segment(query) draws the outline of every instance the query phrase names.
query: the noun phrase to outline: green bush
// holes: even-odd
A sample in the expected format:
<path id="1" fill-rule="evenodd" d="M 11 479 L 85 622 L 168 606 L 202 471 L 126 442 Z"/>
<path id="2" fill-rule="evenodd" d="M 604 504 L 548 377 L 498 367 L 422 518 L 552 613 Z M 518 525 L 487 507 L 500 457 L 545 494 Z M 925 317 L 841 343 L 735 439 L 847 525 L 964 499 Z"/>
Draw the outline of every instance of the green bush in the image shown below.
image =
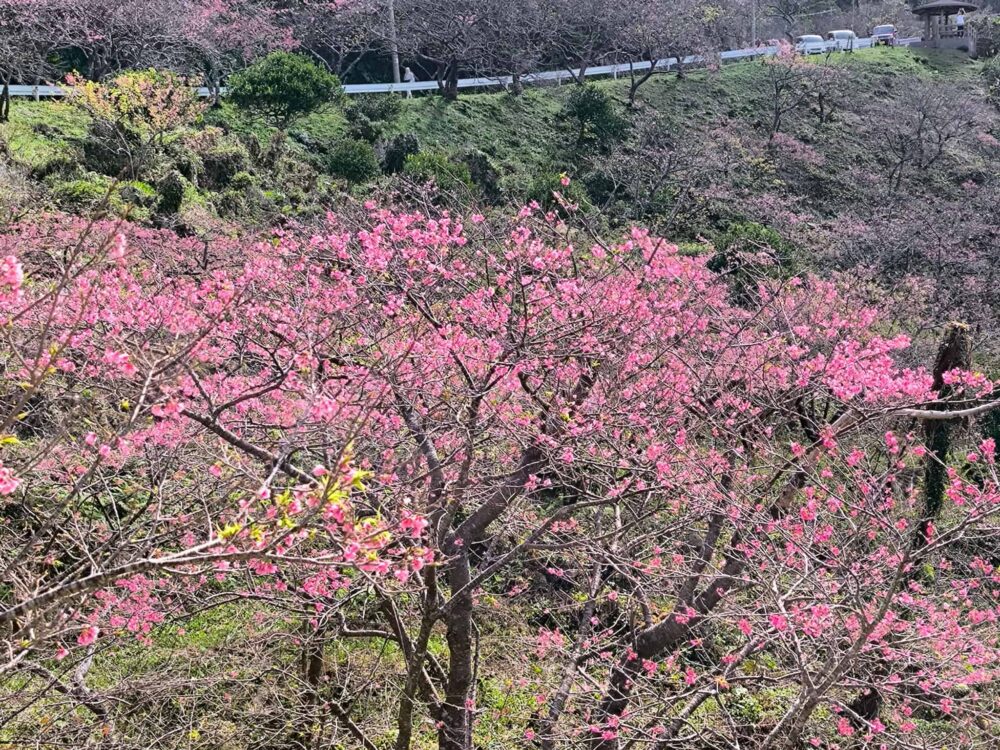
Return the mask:
<path id="1" fill-rule="evenodd" d="M 122 175 L 135 176 L 142 171 L 148 156 L 148 149 L 144 149 L 137 138 L 129 131 L 116 129 L 114 125 L 103 120 L 95 119 L 89 124 L 87 135 L 83 141 L 83 162 L 86 169 L 106 176 L 117 177 Z"/>
<path id="2" fill-rule="evenodd" d="M 166 142 L 175 134 L 195 124 L 200 120 L 204 106 L 190 86 L 174 73 L 151 69 L 123 72 L 108 81 L 99 82 L 82 80 L 72 75 L 66 77 L 73 87 L 73 95 L 68 98 L 69 104 L 88 116 L 90 124 L 83 146 L 85 163 L 90 170 L 112 177 L 125 176 L 135 179 L 139 177 L 148 163 L 164 150 Z"/>
<path id="3" fill-rule="evenodd" d="M 225 218 L 238 218 L 245 222 L 267 222 L 278 214 L 277 205 L 257 187 L 251 186 L 244 189 L 238 189 L 231 187 L 219 193 L 215 198 L 214 202 L 217 208 L 219 215 Z"/>
<path id="4" fill-rule="evenodd" d="M 120 186 L 118 192 L 120 199 L 123 203 L 141 207 L 152 207 L 157 201 L 157 196 L 156 191 L 150 184 L 140 181 L 131 181 Z"/>
<path id="5" fill-rule="evenodd" d="M 616 112 L 614 104 L 610 96 L 602 90 L 591 84 L 584 84 L 574 88 L 564 107 L 563 114 L 574 126 L 577 146 L 590 145 L 606 146 L 623 137 L 627 129 L 627 121 Z"/>
<path id="6" fill-rule="evenodd" d="M 501 195 L 500 175 L 489 156 L 482 151 L 474 150 L 461 155 L 461 161 L 468 167 L 473 184 L 477 186 L 486 200 L 493 202 L 498 201 Z"/>
<path id="7" fill-rule="evenodd" d="M 56 153 L 32 166 L 30 170 L 31 177 L 37 180 L 43 180 L 54 175 L 68 175 L 73 172 L 77 165 L 77 159 L 70 154 L 66 153 Z M 10 154 L 4 154 L 6 157 Z"/>
<path id="8" fill-rule="evenodd" d="M 399 116 L 401 109 L 401 101 L 396 95 L 365 95 L 352 98 L 345 108 L 345 116 L 349 124 L 351 137 L 373 143 L 379 140 L 391 124 Z"/>
<path id="9" fill-rule="evenodd" d="M 533 201 L 538 203 L 545 211 L 553 210 L 565 217 L 568 213 L 567 208 L 560 203 L 555 196 L 557 192 L 561 195 L 565 203 L 576 206 L 582 210 L 587 210 L 590 206 L 587 194 L 581 183 L 572 180 L 569 186 L 562 186 L 562 174 L 544 173 L 536 177 L 529 186 L 526 198 L 529 202 Z"/>
<path id="10" fill-rule="evenodd" d="M 246 190 L 256 186 L 257 184 L 257 178 L 249 172 L 241 171 L 234 175 L 229 182 L 229 186 L 235 190 Z"/>
<path id="11" fill-rule="evenodd" d="M 371 181 L 380 174 L 380 166 L 373 147 L 365 141 L 350 139 L 345 139 L 337 143 L 328 155 L 326 163 L 328 171 L 332 174 L 343 178 L 355 183 L 363 183 Z"/>
<path id="12" fill-rule="evenodd" d="M 403 174 L 416 182 L 432 182 L 443 192 L 449 193 L 473 188 L 473 182 L 469 168 L 466 164 L 453 161 L 446 153 L 435 151 L 423 151 L 407 157 L 404 164 Z"/>
<path id="13" fill-rule="evenodd" d="M 987 98 L 994 103 L 1000 106 L 1000 54 L 987 60 L 983 66 L 982 71 L 985 81 L 987 93 Z"/>
<path id="14" fill-rule="evenodd" d="M 229 84 L 229 96 L 235 104 L 256 117 L 261 117 L 280 129 L 287 129 L 292 122 L 342 97 L 341 86 L 338 78 L 303 56 L 285 52 L 274 52 L 230 79 Z"/>
<path id="15" fill-rule="evenodd" d="M 171 215 L 179 213 L 185 195 L 186 182 L 182 174 L 176 170 L 171 170 L 158 182 L 156 189 L 159 197 L 157 208 L 158 214 Z"/>
<path id="16" fill-rule="evenodd" d="M 250 164 L 250 155 L 245 146 L 238 142 L 229 141 L 218 143 L 201 155 L 202 167 L 202 174 L 204 178 L 204 187 L 218 189 L 227 185 L 237 173 L 248 171 Z"/>
<path id="17" fill-rule="evenodd" d="M 275 164 L 273 171 L 270 176 L 275 183 L 281 185 L 282 190 L 287 194 L 291 194 L 297 191 L 305 195 L 315 192 L 318 186 L 319 178 L 319 171 L 307 162 L 290 154 L 279 159 Z"/>
<path id="18" fill-rule="evenodd" d="M 83 179 L 77 179 L 58 183 L 53 186 L 53 196 L 60 205 L 67 208 L 90 209 L 100 204 L 108 198 L 108 187 L 100 182 Z"/>
<path id="19" fill-rule="evenodd" d="M 757 299 L 757 284 L 764 279 L 786 278 L 794 273 L 795 267 L 794 248 L 773 229 L 754 222 L 744 222 L 731 225 L 715 242 L 716 254 L 709 260 L 707 267 L 714 272 L 727 275 L 735 302 L 744 306 L 752 305 Z"/>
<path id="20" fill-rule="evenodd" d="M 752 694 L 745 688 L 738 685 L 730 694 L 726 702 L 727 709 L 732 717 L 745 726 L 754 727 L 761 723 L 764 717 L 764 713 L 760 704 Z"/>
<path id="21" fill-rule="evenodd" d="M 977 53 L 983 57 L 988 57 L 1000 55 L 1000 16 L 994 15 L 983 15 L 978 18 L 974 17 L 971 23 L 971 31 L 975 36 Z"/>
<path id="22" fill-rule="evenodd" d="M 418 153 L 420 149 L 419 141 L 416 135 L 411 133 L 404 133 L 395 136 L 383 146 L 381 162 L 383 172 L 387 174 L 397 174 L 404 169 L 407 158 Z"/>
<path id="23" fill-rule="evenodd" d="M 170 160 L 171 166 L 183 175 L 186 179 L 197 185 L 200 176 L 204 170 L 204 165 L 201 156 L 191 149 L 175 146 L 171 155 Z"/>

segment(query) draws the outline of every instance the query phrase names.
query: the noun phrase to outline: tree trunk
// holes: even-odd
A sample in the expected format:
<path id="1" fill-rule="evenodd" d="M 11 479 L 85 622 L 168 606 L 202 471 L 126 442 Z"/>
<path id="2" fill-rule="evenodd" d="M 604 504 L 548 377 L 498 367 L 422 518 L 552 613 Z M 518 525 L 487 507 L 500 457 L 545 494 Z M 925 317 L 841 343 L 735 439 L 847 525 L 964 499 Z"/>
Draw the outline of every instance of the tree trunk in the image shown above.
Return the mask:
<path id="1" fill-rule="evenodd" d="M 651 55 L 647 58 L 650 64 L 650 68 L 641 75 L 637 77 L 633 68 L 630 63 L 630 78 L 631 82 L 628 96 L 630 107 L 635 107 L 637 93 L 640 87 L 648 81 L 654 74 L 660 60 Z"/>
<path id="2" fill-rule="evenodd" d="M 445 700 L 442 710 L 438 741 L 439 750 L 471 750 L 468 741 L 471 727 L 469 701 L 473 680 L 473 596 L 470 588 L 471 572 L 468 553 L 464 551 L 449 566 L 448 579 L 453 598 L 450 610 L 446 616 L 447 632 L 446 637 L 449 650 L 449 669 Z"/>
<path id="3" fill-rule="evenodd" d="M 319 701 L 319 689 L 325 669 L 324 650 L 324 640 L 321 632 L 312 632 L 308 623 L 303 623 L 303 648 L 301 658 L 302 676 L 304 687 L 301 698 L 302 713 L 299 718 L 301 725 L 293 729 L 291 737 L 291 746 L 295 748 L 308 748 L 312 746 L 312 727 Z"/>
<path id="4" fill-rule="evenodd" d="M 437 619 L 435 608 L 437 603 L 437 571 L 428 566 L 424 573 L 425 592 L 420 629 L 408 661 L 407 676 L 397 718 L 397 736 L 394 750 L 409 750 L 412 739 L 413 725 L 413 713 L 416 703 L 416 696 L 422 676 L 432 629 Z"/>
<path id="5" fill-rule="evenodd" d="M 457 61 L 453 58 L 448 65 L 444 93 L 445 98 L 451 101 L 457 100 L 458 96 L 458 66 Z"/>
<path id="6" fill-rule="evenodd" d="M 9 80 L 5 80 L 2 87 L 2 91 L 0 91 L 0 122 L 9 122 L 10 108 L 10 84 Z"/>
<path id="7" fill-rule="evenodd" d="M 949 420 L 926 420 L 924 427 L 925 437 L 928 450 L 924 460 L 924 512 L 914 541 L 913 550 L 918 551 L 929 543 L 931 526 L 937 519 L 941 509 L 947 482 L 947 472 L 946 463 L 951 445 L 951 436 L 954 425 Z M 968 326 L 961 323 L 952 323 L 947 326 L 933 371 L 933 388 L 940 399 L 947 399 L 954 390 L 944 382 L 944 373 L 954 369 L 969 369 L 971 365 L 971 344 Z"/>

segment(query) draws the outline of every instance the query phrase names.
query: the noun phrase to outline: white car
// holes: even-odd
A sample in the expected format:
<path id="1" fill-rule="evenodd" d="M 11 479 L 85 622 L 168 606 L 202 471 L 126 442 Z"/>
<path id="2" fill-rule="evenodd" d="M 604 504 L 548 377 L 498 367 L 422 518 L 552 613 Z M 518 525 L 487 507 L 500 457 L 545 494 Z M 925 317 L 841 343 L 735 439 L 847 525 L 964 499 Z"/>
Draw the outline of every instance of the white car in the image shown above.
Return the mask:
<path id="1" fill-rule="evenodd" d="M 827 40 L 832 49 L 842 51 L 853 51 L 857 44 L 857 36 L 853 30 L 835 30 L 827 33 Z"/>
<path id="2" fill-rule="evenodd" d="M 822 36 L 814 34 L 798 36 L 795 41 L 795 51 L 801 54 L 821 54 L 827 52 L 828 46 Z"/>

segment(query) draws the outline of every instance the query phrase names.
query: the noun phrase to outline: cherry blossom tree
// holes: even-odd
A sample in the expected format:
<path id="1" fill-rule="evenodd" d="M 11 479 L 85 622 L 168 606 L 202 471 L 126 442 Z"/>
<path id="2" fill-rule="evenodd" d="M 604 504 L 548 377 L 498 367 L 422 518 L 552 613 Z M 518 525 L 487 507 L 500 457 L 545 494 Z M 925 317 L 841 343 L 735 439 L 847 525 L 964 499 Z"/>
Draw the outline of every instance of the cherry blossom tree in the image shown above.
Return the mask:
<path id="1" fill-rule="evenodd" d="M 993 440 L 956 429 L 996 409 L 994 381 L 972 369 L 967 336 L 956 326 L 932 370 L 906 361 L 909 345 L 866 289 L 808 277 L 786 279 L 763 273 L 751 302 L 735 305 L 726 276 L 643 229 L 608 243 L 530 205 L 509 223 L 447 215 L 401 214 L 369 206 L 363 215 L 331 217 L 313 232 L 292 227 L 263 238 L 200 240 L 113 224 L 42 218 L 3 237 L 0 309 L 4 318 L 2 460 L 4 669 L 40 680 L 117 733 L 134 726 L 107 693 L 87 685 L 86 671 L 99 651 L 160 637 L 164 626 L 228 600 L 284 611 L 302 657 L 287 711 L 262 723 L 290 746 L 321 745 L 335 726 L 360 747 L 375 747 L 350 694 L 366 685 L 361 673 L 332 666 L 325 645 L 351 639 L 377 650 L 392 642 L 402 662 L 380 678 L 392 686 L 378 719 L 389 722 L 395 748 L 412 748 L 429 718 L 441 750 L 473 747 L 480 706 L 481 642 L 502 601 L 535 596 L 547 613 L 534 641 L 506 655 L 528 668 L 524 688 L 536 697 L 521 740 L 548 748 L 573 743 L 608 750 L 637 742 L 663 746 L 737 742 L 759 748 L 839 746 L 850 736 L 905 747 L 921 714 L 947 716 L 958 732 L 979 742 L 995 709 L 986 695 L 998 667 L 993 540 L 1000 501 Z M 281 660 L 278 631 L 256 646 L 264 672 Z M 740 718 L 766 695 L 773 707 L 768 721 Z"/>
<path id="2" fill-rule="evenodd" d="M 73 18 L 76 25 L 78 39 L 75 44 L 87 64 L 81 72 L 96 80 L 127 70 L 152 67 L 175 67 L 181 62 L 184 52 L 184 29 L 188 19 L 189 3 L 185 0 L 80 0 L 75 4 Z"/>
<path id="3" fill-rule="evenodd" d="M 302 0 L 285 12 L 296 39 L 301 44 L 302 48 L 315 56 L 335 74 L 343 79 L 351 74 L 366 61 L 368 55 L 391 51 L 392 37 L 384 4 L 370 0 L 354 0 L 350 2 L 329 2 L 325 0 Z"/>
<path id="4" fill-rule="evenodd" d="M 661 63 L 669 59 L 674 59 L 673 67 L 679 77 L 684 73 L 684 58 L 696 54 L 709 54 L 710 43 L 707 31 L 718 10 L 714 5 L 699 0 L 685 0 L 653 11 L 647 2 L 636 2 L 619 6 L 620 19 L 618 30 L 620 37 L 619 46 L 630 61 L 644 61 L 650 66 L 641 72 L 632 71 L 629 92 L 629 102 L 634 106 L 639 88 L 651 78 Z"/>
<path id="5" fill-rule="evenodd" d="M 200 0 L 186 8 L 181 31 L 191 59 L 191 66 L 212 93 L 213 102 L 217 103 L 221 86 L 228 75 L 245 67 L 259 57 L 278 49 L 290 50 L 298 45 L 290 28 L 283 24 L 283 15 L 267 3 L 254 0 Z"/>
<path id="6" fill-rule="evenodd" d="M 5 0 L 0 6 L 0 96 L 0 123 L 9 120 L 10 101 L 9 88 L 12 83 L 38 84 L 56 72 L 52 64 L 52 54 L 60 48 L 76 40 L 76 31 L 72 22 L 74 4 L 70 2 L 64 3 L 53 0 Z"/>
<path id="7" fill-rule="evenodd" d="M 481 43 L 478 27 L 482 17 L 478 3 L 468 0 L 411 0 L 396 4 L 399 23 L 398 41 L 401 53 L 419 61 L 428 66 L 442 94 L 449 99 L 457 99 L 460 70 L 476 59 Z"/>

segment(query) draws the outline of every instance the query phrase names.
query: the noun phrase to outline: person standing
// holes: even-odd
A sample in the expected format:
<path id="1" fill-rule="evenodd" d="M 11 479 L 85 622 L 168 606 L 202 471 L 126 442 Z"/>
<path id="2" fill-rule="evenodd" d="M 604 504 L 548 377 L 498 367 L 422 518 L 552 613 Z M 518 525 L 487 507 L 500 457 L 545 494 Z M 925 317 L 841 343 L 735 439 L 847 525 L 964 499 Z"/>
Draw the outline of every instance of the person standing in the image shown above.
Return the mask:
<path id="1" fill-rule="evenodd" d="M 965 12 L 964 8 L 960 8 L 955 18 L 957 35 L 961 37 L 964 36 L 965 18 Z"/>
<path id="2" fill-rule="evenodd" d="M 416 77 L 414 73 L 410 67 L 405 67 L 404 70 L 403 81 L 408 84 L 416 81 Z M 408 89 L 406 93 L 407 98 L 412 98 L 412 90 Z"/>

